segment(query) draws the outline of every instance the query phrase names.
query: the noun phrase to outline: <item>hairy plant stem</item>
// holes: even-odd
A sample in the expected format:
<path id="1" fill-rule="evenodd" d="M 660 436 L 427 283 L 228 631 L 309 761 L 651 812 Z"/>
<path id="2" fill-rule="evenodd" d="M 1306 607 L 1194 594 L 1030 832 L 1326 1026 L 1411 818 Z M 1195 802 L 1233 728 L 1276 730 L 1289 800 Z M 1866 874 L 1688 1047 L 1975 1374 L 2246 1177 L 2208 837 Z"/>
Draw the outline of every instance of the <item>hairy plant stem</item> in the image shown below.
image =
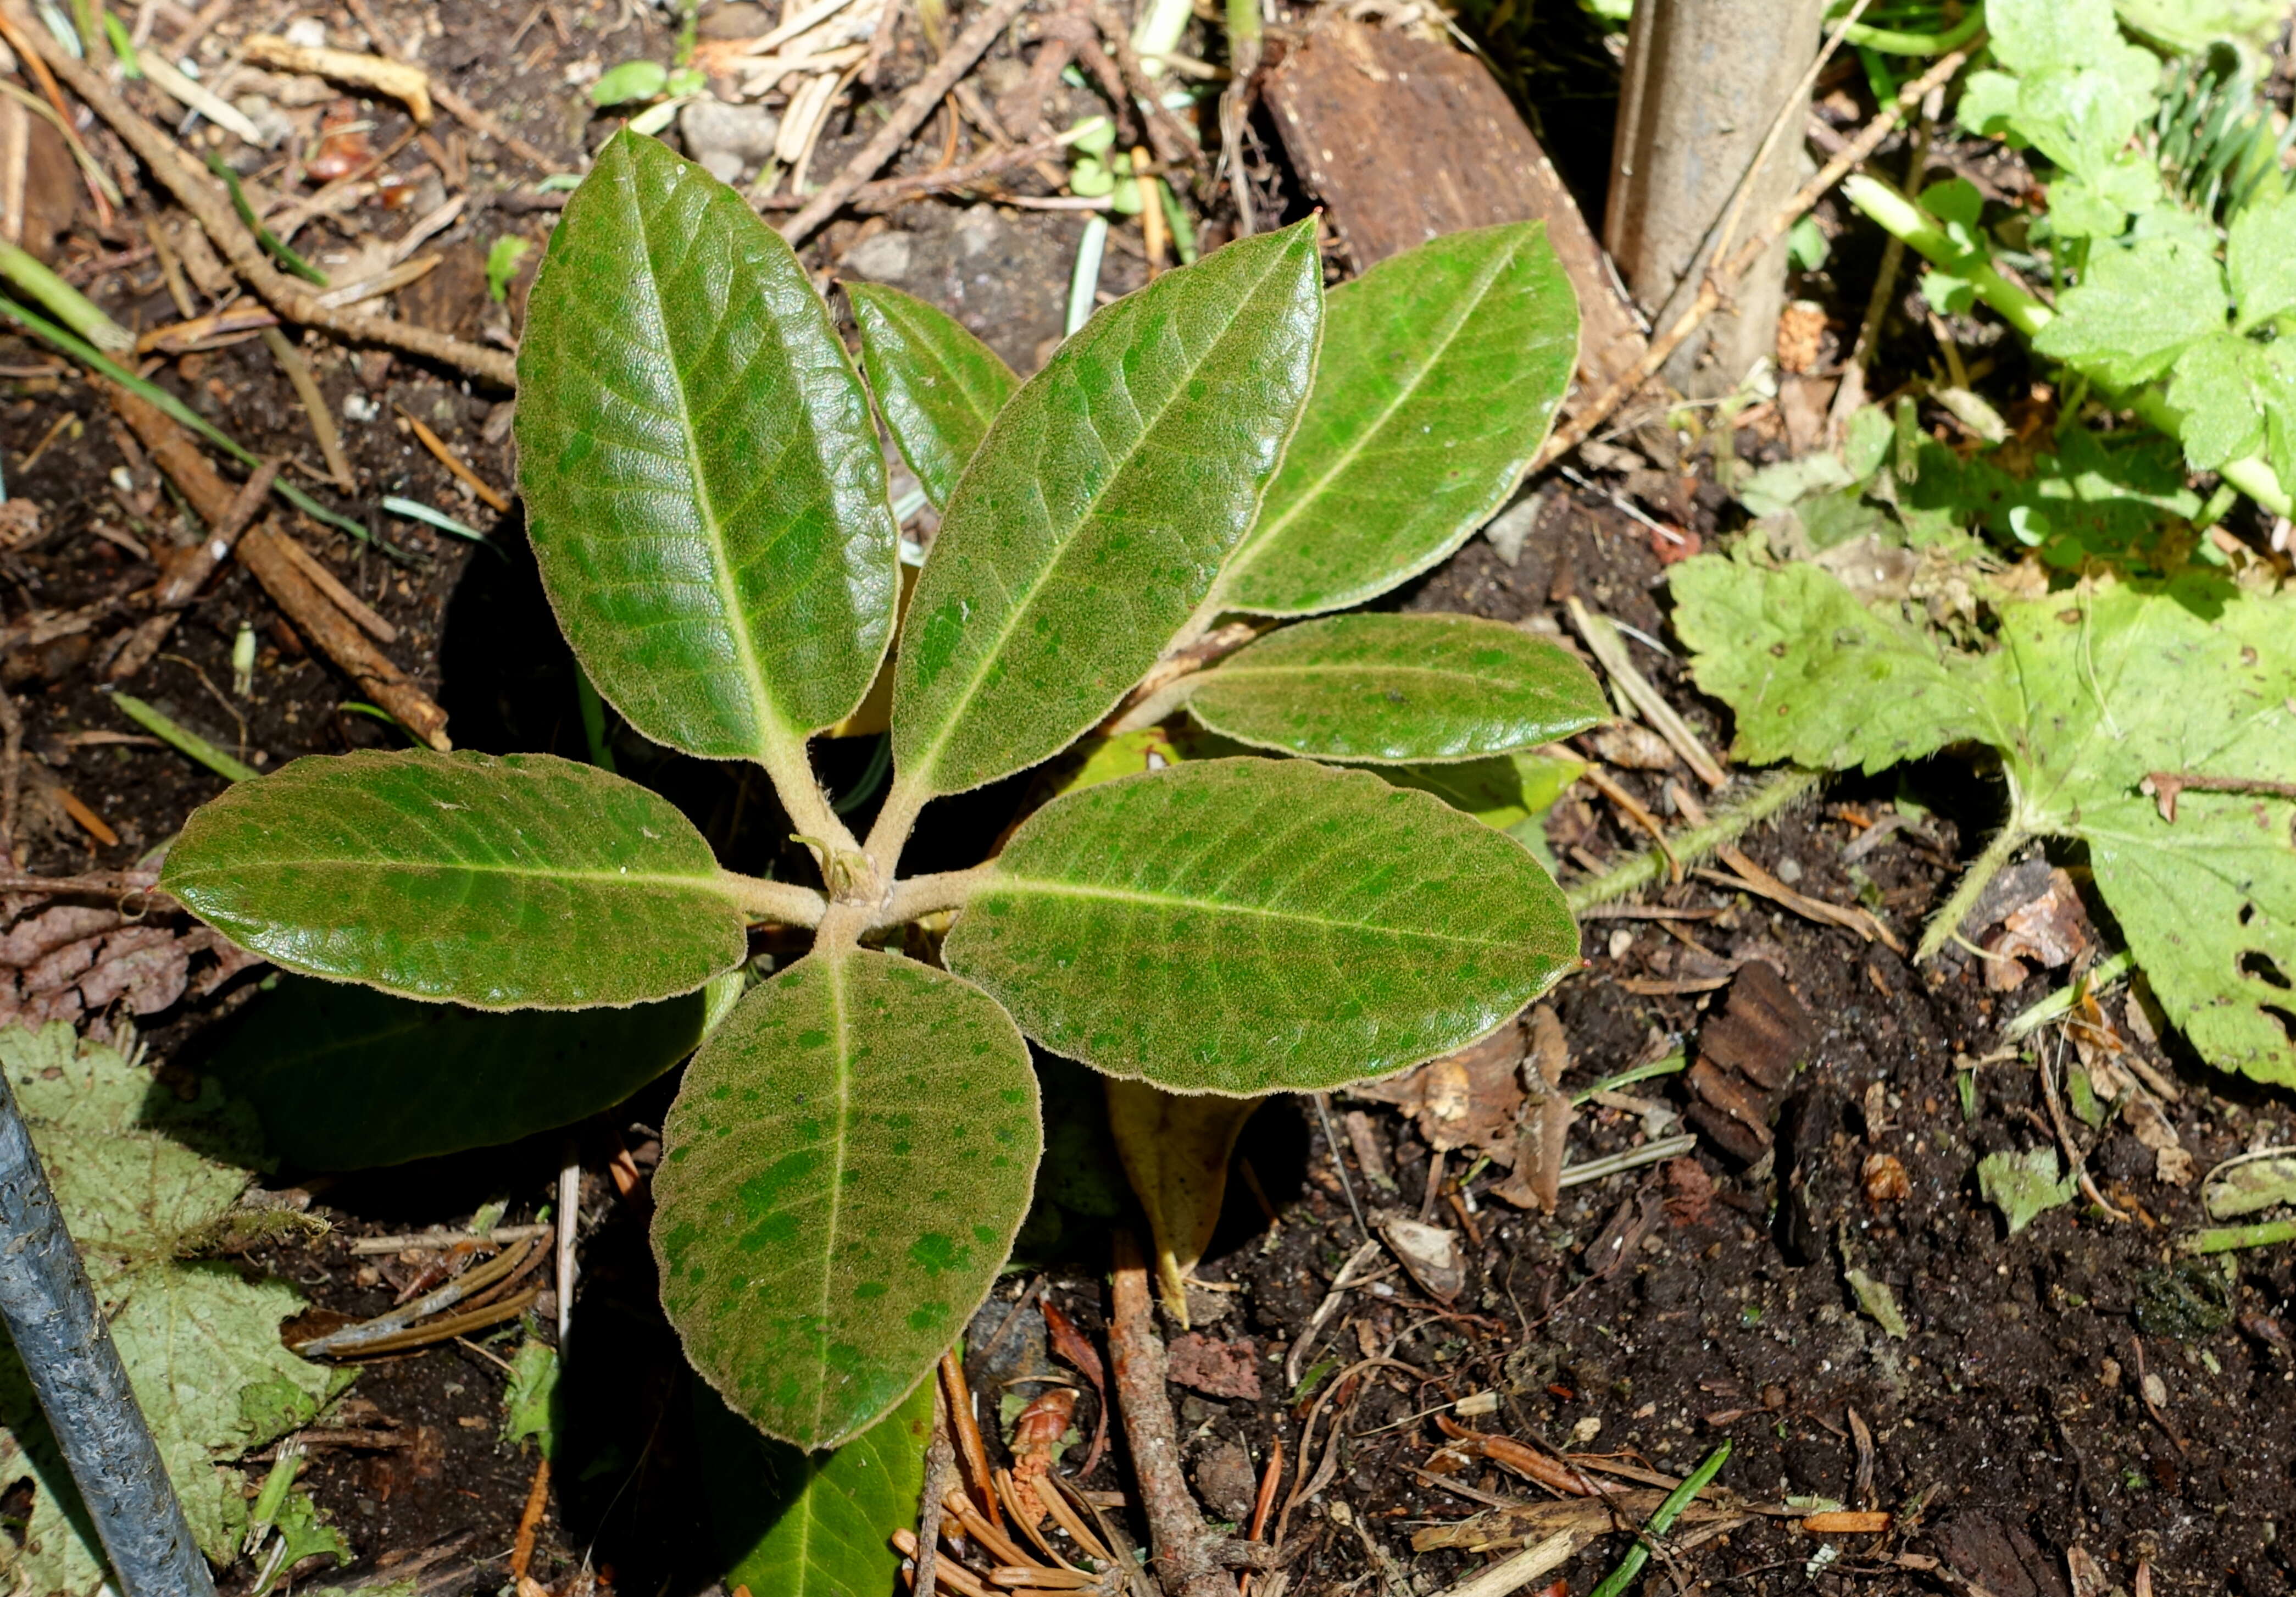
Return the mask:
<path id="1" fill-rule="evenodd" d="M 809 928 L 819 925 L 829 907 L 822 894 L 800 885 L 777 882 L 721 870 L 718 880 L 721 890 L 746 912 L 764 920 Z"/>
<path id="2" fill-rule="evenodd" d="M 1923 962 L 1936 955 L 1955 934 L 1985 888 L 2019 847 L 2038 835 L 2022 826 L 2013 812 L 2012 819 L 1991 838 L 1978 857 L 1972 862 L 1949 896 L 1931 918 L 1915 954 L 1916 963 Z"/>
<path id="3" fill-rule="evenodd" d="M 1709 820 L 1672 835 L 1667 842 L 1674 859 L 1686 864 L 1726 844 L 1816 787 L 1825 773 L 1792 769 L 1774 775 L 1742 799 L 1714 813 Z M 1666 878 L 1670 865 L 1666 850 L 1654 848 L 1566 890 L 1567 901 L 1574 913 L 1615 900 Z"/>
<path id="4" fill-rule="evenodd" d="M 1935 265 L 1970 283 L 1974 293 L 2030 341 L 2052 321 L 2057 314 L 2028 291 L 2003 277 L 1982 256 L 1964 251 L 1915 202 L 1880 178 L 1859 175 L 1844 180 L 1843 193 L 1852 205 Z M 2296 503 L 2264 458 L 2253 456 L 2229 462 L 2218 469 L 2218 476 L 2276 515 L 2296 514 Z M 2150 425 L 2173 438 L 2179 435 L 2183 417 L 2169 401 L 2164 389 L 2157 383 L 2112 397 Z"/>
<path id="5" fill-rule="evenodd" d="M 861 849 L 873 866 L 889 880 L 894 877 L 904 847 L 920 813 L 931 796 L 904 781 L 897 769 L 891 788 Z"/>
<path id="6" fill-rule="evenodd" d="M 945 910 L 958 909 L 987 881 L 994 868 L 993 861 L 966 869 L 925 875 L 895 882 L 887 907 L 870 929 L 902 924 Z"/>

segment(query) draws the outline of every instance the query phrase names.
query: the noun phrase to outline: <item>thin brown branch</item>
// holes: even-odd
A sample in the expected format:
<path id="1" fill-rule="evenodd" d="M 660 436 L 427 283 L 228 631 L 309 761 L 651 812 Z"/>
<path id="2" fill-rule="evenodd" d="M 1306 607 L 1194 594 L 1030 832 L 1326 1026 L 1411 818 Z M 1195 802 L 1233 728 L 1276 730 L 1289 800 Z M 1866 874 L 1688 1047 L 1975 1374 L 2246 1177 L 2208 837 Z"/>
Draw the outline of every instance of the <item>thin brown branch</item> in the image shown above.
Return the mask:
<path id="1" fill-rule="evenodd" d="M 891 159 L 1027 4 L 1028 0 L 996 0 L 964 30 L 938 63 L 897 103 L 886 122 L 868 143 L 779 230 L 793 246 L 807 239 Z"/>
<path id="2" fill-rule="evenodd" d="M 1130 95 L 1145 108 L 1148 137 L 1159 161 L 1169 169 L 1185 164 L 1201 172 L 1209 167 L 1209 157 L 1162 103 L 1162 95 L 1149 77 L 1133 48 L 1127 26 L 1113 6 L 1104 3 L 1095 5 L 1094 14 Z"/>
<path id="3" fill-rule="evenodd" d="M 406 321 L 327 307 L 305 285 L 275 268 L 235 212 L 224 190 L 168 136 L 133 110 L 94 70 L 66 53 L 44 27 L 29 22 L 19 0 L 0 0 L 0 9 L 30 41 L 38 56 L 113 130 L 198 222 L 237 274 L 286 320 L 324 331 L 354 342 L 388 347 L 465 370 L 506 389 L 515 387 L 515 365 L 511 357 Z"/>
<path id="4" fill-rule="evenodd" d="M 857 189 L 846 202 L 850 209 L 865 211 L 884 211 L 925 194 L 971 188 L 1058 154 L 1062 147 L 1057 138 L 1046 137 L 1013 148 L 990 152 L 971 161 L 932 171 L 902 175 L 867 183 Z M 776 194 L 761 202 L 761 208 L 770 210 L 798 210 L 809 202 L 809 197 Z"/>
<path id="5" fill-rule="evenodd" d="M 1155 1329 L 1148 1268 L 1136 1237 L 1127 1229 L 1116 1232 L 1110 1343 L 1118 1400 L 1150 1530 L 1155 1565 L 1171 1597 L 1238 1597 L 1235 1579 L 1214 1562 L 1211 1535 L 1183 1475 L 1177 1427 L 1166 1382 L 1167 1351 Z"/>

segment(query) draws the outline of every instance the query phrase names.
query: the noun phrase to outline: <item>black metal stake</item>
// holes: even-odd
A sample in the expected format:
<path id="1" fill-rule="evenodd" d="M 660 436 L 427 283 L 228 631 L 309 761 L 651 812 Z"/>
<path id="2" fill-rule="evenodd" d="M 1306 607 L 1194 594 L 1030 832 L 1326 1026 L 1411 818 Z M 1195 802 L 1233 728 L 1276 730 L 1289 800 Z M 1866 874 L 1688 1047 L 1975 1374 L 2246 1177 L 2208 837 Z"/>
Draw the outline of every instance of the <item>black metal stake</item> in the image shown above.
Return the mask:
<path id="1" fill-rule="evenodd" d="M 213 1578 L 183 1512 L 20 1115 L 4 1073 L 0 1073 L 0 1313 L 110 1559 L 121 1597 L 214 1597 Z"/>

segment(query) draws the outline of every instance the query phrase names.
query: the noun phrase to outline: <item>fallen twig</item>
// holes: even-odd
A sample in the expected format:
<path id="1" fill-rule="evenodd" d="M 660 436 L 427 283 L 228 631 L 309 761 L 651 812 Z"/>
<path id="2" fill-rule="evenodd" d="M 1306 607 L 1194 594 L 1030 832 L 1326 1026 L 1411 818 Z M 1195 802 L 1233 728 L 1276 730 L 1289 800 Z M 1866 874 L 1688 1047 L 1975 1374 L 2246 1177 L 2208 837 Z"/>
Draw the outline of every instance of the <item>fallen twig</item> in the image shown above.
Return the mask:
<path id="1" fill-rule="evenodd" d="M 1128 26 L 1112 6 L 1103 1 L 1095 5 L 1094 15 L 1131 95 L 1144 108 L 1148 138 L 1160 164 L 1169 169 L 1185 163 L 1201 171 L 1208 168 L 1209 157 L 1162 103 L 1162 95 L 1149 78 L 1132 45 Z"/>
<path id="2" fill-rule="evenodd" d="M 162 611 L 177 611 L 192 602 L 223 560 L 227 558 L 267 499 L 280 466 L 276 460 L 267 460 L 259 465 L 229 502 L 222 515 L 213 520 L 201 542 L 176 556 L 152 593 L 154 607 Z M 175 436 L 185 449 L 196 448 L 179 433 Z M 115 671 L 128 674 L 116 664 Z"/>
<path id="3" fill-rule="evenodd" d="M 285 319 L 357 342 L 382 345 L 453 366 L 508 388 L 515 387 L 515 365 L 511 357 L 409 322 L 330 308 L 295 279 L 274 267 L 210 177 L 174 141 L 132 109 L 94 69 L 70 57 L 44 28 L 29 21 L 19 0 L 0 0 L 3 10 L 53 70 L 107 123 L 197 220 L 237 274 Z"/>
<path id="4" fill-rule="evenodd" d="M 282 545 L 286 536 L 266 526 L 250 530 L 240 537 L 234 552 L 299 629 L 343 669 L 369 697 L 422 741 L 443 753 L 452 747 L 445 731 L 447 713 L 389 658 L 381 654 L 358 629 L 309 579 Z M 236 494 L 174 422 L 138 397 L 115 386 L 110 392 L 111 402 L 201 519 L 212 525 L 225 524 Z"/>
<path id="5" fill-rule="evenodd" d="M 1153 1557 L 1173 1597 L 1238 1597 L 1234 1578 L 1214 1563 L 1210 1543 L 1214 1541 L 1189 1490 L 1182 1469 L 1177 1427 L 1166 1383 L 1166 1349 L 1155 1329 L 1148 1268 L 1136 1238 L 1127 1229 L 1116 1233 L 1110 1341 L 1117 1394 L 1150 1530 Z"/>
<path id="6" fill-rule="evenodd" d="M 1613 622 L 1607 617 L 1589 611 L 1575 596 L 1567 602 L 1567 611 L 1577 630 L 1604 668 L 1621 696 L 1643 714 L 1695 775 L 1710 788 L 1718 789 L 1727 783 L 1726 773 L 1681 716 L 1633 665 Z"/>
<path id="7" fill-rule="evenodd" d="M 357 493 L 357 484 L 324 397 L 293 344 L 275 325 L 261 327 L 260 334 L 307 413 L 315 440 L 336 485 L 346 493 Z"/>
<path id="8" fill-rule="evenodd" d="M 516 1528 L 507 1573 L 513 1587 L 524 1581 L 530 1566 L 540 1524 L 547 1507 L 550 1476 L 550 1461 L 546 1453 L 540 1457 Z"/>
<path id="9" fill-rule="evenodd" d="M 1881 109 L 1866 126 L 1776 211 L 1767 225 L 1718 268 L 1710 268 L 1694 300 L 1676 322 L 1652 341 L 1634 366 L 1587 399 L 1542 448 L 1531 468 L 1535 473 L 1583 443 L 1628 398 L 1639 390 L 1723 300 L 1726 284 L 1734 284 L 1827 190 L 1878 149 L 1903 117 L 1966 64 L 1977 40 L 1970 46 L 1941 57 L 1923 75 L 1904 86 L 1892 103 Z"/>
<path id="10" fill-rule="evenodd" d="M 903 95 L 884 124 L 867 144 L 779 230 L 793 246 L 808 238 L 893 156 L 1025 6 L 1027 0 L 994 0 L 990 6 L 967 26 L 932 70 Z"/>

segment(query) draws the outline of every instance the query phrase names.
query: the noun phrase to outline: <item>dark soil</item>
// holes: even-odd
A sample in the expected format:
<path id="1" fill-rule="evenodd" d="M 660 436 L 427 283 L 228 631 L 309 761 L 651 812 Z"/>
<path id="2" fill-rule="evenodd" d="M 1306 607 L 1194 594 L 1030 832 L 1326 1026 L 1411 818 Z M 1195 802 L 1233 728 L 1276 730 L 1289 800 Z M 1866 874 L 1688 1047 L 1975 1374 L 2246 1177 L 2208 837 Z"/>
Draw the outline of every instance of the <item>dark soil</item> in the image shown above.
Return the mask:
<path id="1" fill-rule="evenodd" d="M 1769 1518 L 1654 1567 L 1648 1585 L 1756 1593 L 1931 1590 L 2072 1597 L 2066 1552 L 2080 1547 L 2125 1586 L 2143 1562 L 2161 1593 L 2296 1590 L 2278 1526 L 2296 1502 L 2296 1264 L 2284 1247 L 2193 1265 L 2169 1242 L 2202 1219 L 2194 1186 L 2169 1184 L 2126 1129 L 2092 1136 L 2091 1168 L 2128 1222 L 2065 1206 L 2012 1238 L 1974 1186 L 1980 1157 L 2047 1141 L 2034 1064 L 1999 1047 L 2001 1024 L 2063 981 L 2062 972 L 1997 993 L 1958 951 L 1919 970 L 1892 951 L 1695 878 L 1648 897 L 1711 919 L 1587 921 L 1587 965 L 1556 992 L 1577 1086 L 1697 1041 L 1729 992 L 1636 993 L 1692 971 L 1767 960 L 1812 1017 L 1816 1041 L 1777 1106 L 1775 1150 L 1750 1166 L 1706 1138 L 1692 1156 L 1570 1190 L 1552 1218 L 1494 1197 L 1495 1169 L 1429 1195 L 1430 1148 L 1399 1111 L 1365 1104 L 1381 1169 L 1331 1148 L 1304 1099 L 1270 1102 L 1239 1149 L 1277 1219 L 1239 1181 L 1202 1279 L 1239 1289 L 1193 1295 L 1201 1332 L 1249 1344 L 1260 1400 L 1171 1392 L 1211 1518 L 1234 1521 L 1277 1439 L 1298 1475 L 1301 1420 L 1326 1390 L 1342 1436 L 1330 1487 L 1293 1512 L 1282 1553 L 1296 1593 L 1439 1592 L 1486 1560 L 1410 1548 L 1413 1532 L 1531 1492 L 1487 1464 L 1431 1486 L 1437 1404 L 1495 1391 L 1483 1428 L 1680 1474 L 1726 1437 L 1734 1450 L 1721 1480 L 1754 1502 L 1819 1498 L 1899 1513 L 1887 1543 L 1816 1540 Z M 502 399 L 411 362 L 311 342 L 302 348 L 339 419 L 364 491 L 350 511 L 406 557 L 305 523 L 298 533 L 402 633 L 390 652 L 447 706 L 459 747 L 583 752 L 572 665 L 550 623 L 519 522 L 471 501 L 398 417 L 419 416 L 491 483 L 514 478 Z M 547 1585 L 587 1567 L 619 1590 L 700 1593 L 716 1579 L 688 1377 L 655 1299 L 643 1185 L 626 1197 L 597 1173 L 627 1152 L 642 1173 L 675 1077 L 571 1133 L 583 1165 L 582 1272 L 558 1414 L 562 1444 L 533 1575 Z M 499 1439 L 510 1335 L 367 1362 L 351 1394 L 403 1445 L 316 1450 L 305 1479 L 370 1568 L 458 1535 L 455 1591 L 496 1591 L 537 1459 Z M 87 605 L 150 585 L 154 569 L 95 527 L 164 546 L 184 531 L 168 494 L 94 390 L 22 340 L 0 338 L 0 366 L 59 373 L 0 379 L 9 492 L 43 507 L 39 537 L 0 556 L 12 617 Z M 86 737 L 134 731 L 97 686 L 113 622 L 0 663 L 26 721 L 26 754 L 116 835 L 107 844 L 53 805 L 30 805 L 21 865 L 47 874 L 129 865 L 162 844 L 223 782 L 166 747 Z M 231 568 L 129 689 L 255 765 L 400 741 Z M 949 309 L 1025 372 L 1056 342 L 1079 221 L 1072 215 L 928 201 L 826 228 L 808 259 L 895 283 Z M 1969 771 L 1941 762 L 1883 784 L 1843 781 L 1746 838 L 1748 854 L 1816 898 L 1867 904 L 1910 937 L 1998 802 Z M 613 126 L 567 85 L 570 66 L 668 54 L 659 13 L 629 4 L 496 4 L 381 5 L 387 28 L 429 27 L 430 69 L 572 167 Z M 289 1170 L 335 1231 L 255 1258 L 338 1315 L 379 1313 L 414 1263 L 351 1255 L 354 1238 L 460 1223 L 493 1198 L 526 1222 L 552 1194 L 567 1140 L 554 1132 L 516 1146 L 346 1178 Z M 1517 621 L 1560 634 L 1573 595 L 1662 641 L 1664 594 L 1651 533 L 1600 494 L 1559 485 L 1513 564 L 1480 538 L 1392 603 Z M 515 326 L 534 256 L 503 308 L 487 300 L 485 250 L 505 232 L 544 242 L 551 214 L 512 195 L 531 173 L 473 140 L 470 211 L 437 242 L 449 256 L 403 312 L 473 339 Z M 1349 1195 L 1461 1229 L 1471 1279 L 1447 1308 L 1398 1274 L 1351 1295 L 1301 1362 L 1323 1383 L 1373 1354 L 1392 1362 L 1295 1395 L 1283 1365 L 1359 1234 Z M 308 426 L 263 343 L 160 362 L 152 375 L 250 448 L 317 467 Z M 2117 996 L 2104 1015 L 2185 1090 L 2170 1117 L 2198 1172 L 2244 1147 L 2296 1140 L 2292 1106 L 2161 1049 Z M 758 868 L 785 850 L 770 792 L 727 769 L 667 754 L 619 734 L 623 769 L 673 795 L 736 868 Z M 1640 466 L 1602 480 L 1709 540 L 1730 525 L 1710 460 L 1643 417 Z M 1070 1214 L 1037 1255 L 1050 1297 L 1096 1338 L 1105 1314 L 1106 1224 Z M 1604 803 L 1574 796 L 1549 824 L 1566 882 L 1644 844 Z M 950 866 L 980 857 L 1027 797 L 1020 778 L 935 812 Z M 131 328 L 177 319 L 154 264 L 75 272 L 84 289 Z M 194 1063 L 216 1018 L 258 996 L 251 977 L 137 1022 Z M 1853 331 L 1871 283 L 1872 251 L 1858 243 L 1801 284 Z M 1729 729 L 1671 657 L 1638 644 L 1636 660 L 1718 748 Z M 1633 1148 L 1651 1135 L 1642 1115 L 1591 1105 L 1573 1134 L 1576 1159 Z M 427 501 L 492 534 L 478 549 L 374 508 L 384 493 Z M 399 232 L 422 204 L 308 230 L 315 254 Z M 84 209 L 63 267 L 135 249 L 141 230 L 98 235 Z M 1918 817 L 1852 866 L 1841 852 L 1889 802 Z M 875 125 L 865 114 L 833 127 L 812 169 L 832 172 Z M 1849 1272 L 1885 1287 L 1906 1322 L 1899 1338 L 1862 1309 Z M 1574 178 L 1600 173 L 1575 91 L 1563 142 Z M 232 694 L 230 654 L 242 622 L 262 641 L 251 694 Z M 1570 1591 L 1588 1590 L 1626 1544 L 1608 1537 L 1567 1569 Z M 1136 287 L 1145 267 L 1119 228 L 1103 289 Z M 841 790 L 866 760 L 858 744 L 824 749 L 824 777 Z M 1882 366 L 1926 361 L 1919 324 L 1894 325 Z M 362 103 L 379 150 L 409 129 L 395 103 Z M 1677 1074 L 1631 1089 L 1681 1115 L 1693 1102 Z M 1121 1440 L 1086 1486 L 1130 1488 Z M 1016 1270 L 985 1312 L 984 1334 L 1032 1276 Z M 1296 185 L 1271 161 L 1264 197 L 1297 209 Z M 906 29 L 889 93 L 923 69 Z M 1018 67 L 1004 45 L 982 70 L 992 95 Z M 1657 775 L 1623 774 L 1653 809 L 1669 802 Z M 1904 1183 L 1868 1182 L 1884 1155 Z M 1739 445 L 1776 453 L 1776 427 Z"/>

